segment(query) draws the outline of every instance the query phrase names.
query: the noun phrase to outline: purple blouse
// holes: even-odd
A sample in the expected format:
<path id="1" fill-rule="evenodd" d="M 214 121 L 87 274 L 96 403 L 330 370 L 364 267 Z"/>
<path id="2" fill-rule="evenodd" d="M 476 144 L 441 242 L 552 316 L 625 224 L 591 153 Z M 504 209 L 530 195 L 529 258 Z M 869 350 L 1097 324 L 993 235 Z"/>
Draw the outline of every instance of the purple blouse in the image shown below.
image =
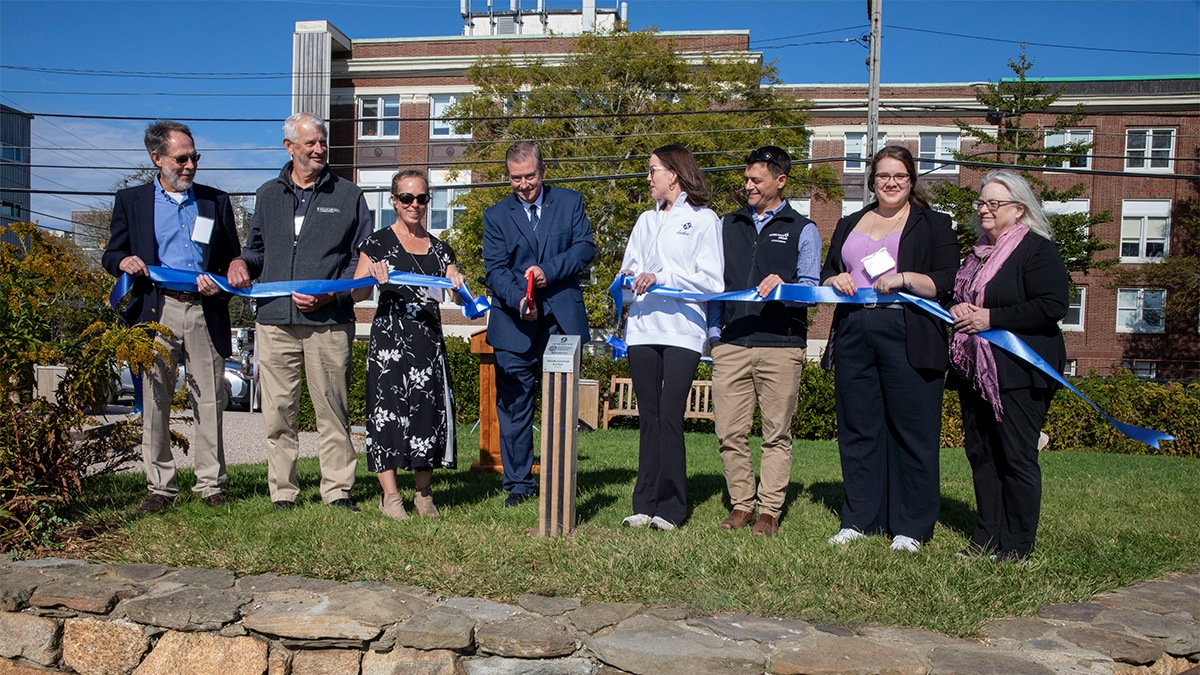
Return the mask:
<path id="1" fill-rule="evenodd" d="M 842 248 L 842 257 L 844 265 L 854 280 L 856 288 L 872 288 L 875 279 L 883 275 L 897 272 L 895 265 L 874 278 L 870 277 L 865 271 L 862 259 L 875 253 L 881 249 L 886 249 L 893 260 L 898 260 L 898 248 L 902 231 L 897 231 L 877 241 L 866 234 L 852 231 L 847 237 Z"/>

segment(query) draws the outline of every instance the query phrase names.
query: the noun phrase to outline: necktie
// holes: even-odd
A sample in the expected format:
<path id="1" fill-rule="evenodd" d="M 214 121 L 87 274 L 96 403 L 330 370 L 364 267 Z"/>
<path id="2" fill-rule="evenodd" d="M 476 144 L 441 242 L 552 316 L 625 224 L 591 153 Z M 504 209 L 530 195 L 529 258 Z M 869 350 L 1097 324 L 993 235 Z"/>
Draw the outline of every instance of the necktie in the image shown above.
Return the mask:
<path id="1" fill-rule="evenodd" d="M 532 228 L 536 231 L 539 224 L 538 209 L 537 205 L 530 205 L 530 220 Z"/>

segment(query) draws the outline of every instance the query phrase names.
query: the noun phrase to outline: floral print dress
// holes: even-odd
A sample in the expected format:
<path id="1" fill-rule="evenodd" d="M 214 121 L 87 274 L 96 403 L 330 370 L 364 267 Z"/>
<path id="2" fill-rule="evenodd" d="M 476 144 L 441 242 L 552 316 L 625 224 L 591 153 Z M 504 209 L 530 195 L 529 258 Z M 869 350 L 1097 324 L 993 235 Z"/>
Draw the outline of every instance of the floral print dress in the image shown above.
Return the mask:
<path id="1" fill-rule="evenodd" d="M 371 473 L 395 469 L 422 471 L 438 468 L 455 468 L 457 455 L 454 420 L 454 400 L 450 385 L 448 359 L 441 329 L 439 305 L 433 294 L 441 295 L 440 289 L 389 285 L 379 286 L 378 305 L 371 329 L 366 381 L 367 439 L 364 447 Z M 386 261 L 392 270 L 444 277 L 448 265 L 455 263 L 454 251 L 431 234 L 428 254 L 414 255 L 405 250 L 392 229 L 388 227 L 374 233 L 363 241 L 359 250 L 373 261 Z"/>

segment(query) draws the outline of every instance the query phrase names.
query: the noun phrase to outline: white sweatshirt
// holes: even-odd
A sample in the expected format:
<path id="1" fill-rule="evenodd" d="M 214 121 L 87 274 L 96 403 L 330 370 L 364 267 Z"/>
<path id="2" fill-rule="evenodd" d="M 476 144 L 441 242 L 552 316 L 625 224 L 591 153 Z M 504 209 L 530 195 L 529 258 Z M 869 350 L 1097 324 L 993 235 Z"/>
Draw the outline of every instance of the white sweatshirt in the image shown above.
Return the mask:
<path id="1" fill-rule="evenodd" d="M 658 208 L 641 214 L 632 232 L 625 251 L 622 269 L 631 271 L 634 276 L 644 272 L 655 273 L 657 284 L 697 293 L 718 293 L 724 291 L 721 219 L 711 209 L 689 205 L 683 192 L 668 211 Z M 629 345 L 663 345 L 678 346 L 702 353 L 706 326 L 706 303 L 690 302 L 648 294 L 636 297 L 626 288 L 626 303 L 631 299 L 625 339 Z"/>

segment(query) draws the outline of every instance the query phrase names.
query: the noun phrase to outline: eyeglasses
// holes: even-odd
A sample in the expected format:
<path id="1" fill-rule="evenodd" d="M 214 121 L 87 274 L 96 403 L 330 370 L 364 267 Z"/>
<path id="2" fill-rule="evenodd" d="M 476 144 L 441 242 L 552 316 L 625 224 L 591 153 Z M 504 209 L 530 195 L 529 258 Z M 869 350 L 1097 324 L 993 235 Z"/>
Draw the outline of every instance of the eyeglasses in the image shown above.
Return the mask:
<path id="1" fill-rule="evenodd" d="M 200 152 L 175 156 L 168 157 L 175 163 L 181 166 L 185 166 L 189 160 L 197 164 L 199 163 L 201 156 Z"/>
<path id="2" fill-rule="evenodd" d="M 977 211 L 982 207 L 986 206 L 990 212 L 996 212 L 1002 205 L 1019 203 L 1012 200 L 975 200 L 971 202 L 971 207 Z"/>
<path id="3" fill-rule="evenodd" d="M 650 165 L 648 171 L 649 176 L 653 176 L 655 172 L 659 171 L 668 170 L 667 167 L 661 166 Z"/>
<path id="4" fill-rule="evenodd" d="M 395 199 L 404 205 L 411 205 L 415 200 L 418 204 L 423 206 L 429 203 L 430 199 L 430 194 L 424 193 L 414 195 L 410 193 L 401 193 L 399 194 L 393 194 L 393 199 Z"/>
<path id="5" fill-rule="evenodd" d="M 898 173 L 896 174 L 876 174 L 875 179 L 877 184 L 885 184 L 893 180 L 899 185 L 903 185 L 909 181 L 910 175 L 906 173 Z"/>
<path id="6" fill-rule="evenodd" d="M 785 158 L 777 156 L 769 150 L 759 149 L 750 152 L 745 161 L 748 166 L 752 164 L 761 162 L 772 164 L 781 169 L 785 169 L 784 162 Z M 784 173 L 790 172 L 790 159 L 787 159 L 788 164 Z"/>

